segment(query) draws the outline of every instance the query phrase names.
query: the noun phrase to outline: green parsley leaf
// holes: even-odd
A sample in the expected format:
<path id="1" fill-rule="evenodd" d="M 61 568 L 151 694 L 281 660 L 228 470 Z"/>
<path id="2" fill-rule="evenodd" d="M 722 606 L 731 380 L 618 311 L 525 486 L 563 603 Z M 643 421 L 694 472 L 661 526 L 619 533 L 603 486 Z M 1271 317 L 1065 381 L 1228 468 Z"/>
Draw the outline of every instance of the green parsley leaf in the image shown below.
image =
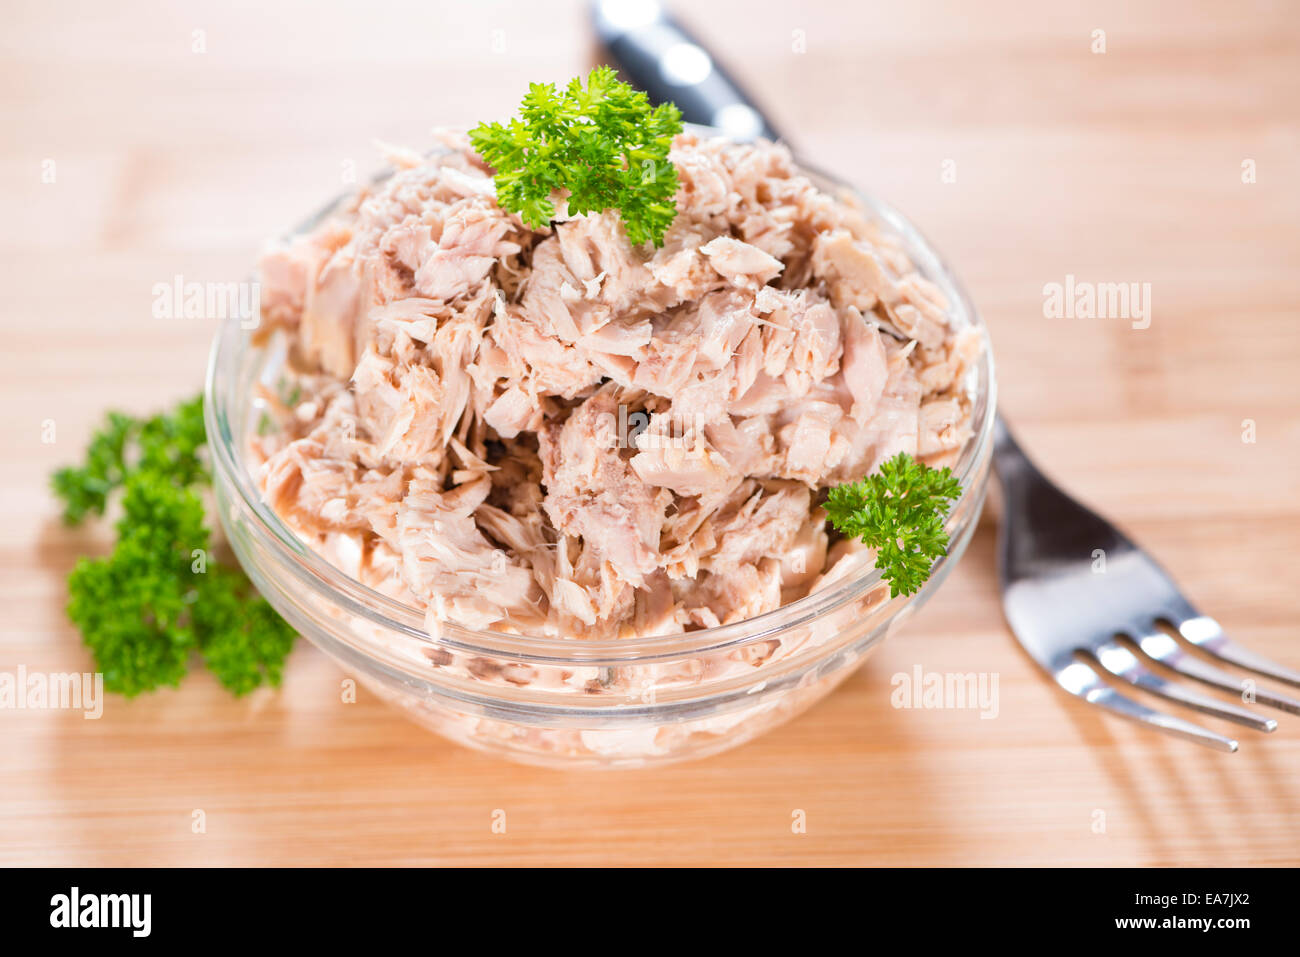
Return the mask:
<path id="1" fill-rule="evenodd" d="M 200 650 L 205 663 L 223 685 L 238 697 L 266 683 L 277 687 L 281 680 L 283 663 L 292 647 L 296 635 L 265 600 L 258 595 L 242 572 L 220 565 L 212 565 L 207 569 L 192 608 L 192 617 L 199 639 Z"/>
<path id="2" fill-rule="evenodd" d="M 284 660 L 297 636 L 237 568 L 220 565 L 211 554 L 211 535 L 198 489 L 211 482 L 203 456 L 205 442 L 202 396 L 180 404 L 173 412 L 141 420 L 111 412 L 103 428 L 92 438 L 84 466 L 59 470 L 51 481 L 67 524 L 79 524 L 90 514 L 104 515 L 109 494 L 122 486 L 122 515 L 116 524 L 117 542 L 108 557 L 80 560 L 69 577 L 67 614 L 82 633 L 109 690 L 129 696 L 180 683 L 193 654 L 199 652 L 221 683 L 237 696 L 264 684 L 279 685 Z"/>
<path id="3" fill-rule="evenodd" d="M 949 540 L 944 524 L 951 503 L 961 496 L 961 485 L 949 468 L 935 469 L 918 462 L 905 453 L 882 464 L 880 471 L 858 481 L 831 488 L 823 507 L 832 525 L 846 536 L 857 537 L 877 552 L 876 566 L 890 583 L 890 597 L 913 594 L 928 579 L 935 560 L 945 554 Z"/>
<path id="4" fill-rule="evenodd" d="M 89 514 L 103 515 L 109 493 L 121 484 L 126 471 L 125 456 L 126 443 L 135 425 L 134 420 L 120 412 L 109 412 L 104 425 L 93 438 L 87 450 L 85 465 L 75 468 L 69 467 L 58 470 L 52 478 L 53 489 L 64 505 L 63 518 L 66 525 L 77 525 Z"/>
<path id="5" fill-rule="evenodd" d="M 188 657 L 198 644 L 190 613 L 197 575 L 191 574 L 191 549 L 207 549 L 208 539 L 201 500 L 194 492 L 174 485 L 153 473 L 141 472 L 128 479 L 123 499 L 123 516 L 117 525 L 119 538 L 110 556 L 100 559 L 81 559 L 69 578 L 68 615 L 82 633 L 109 690 L 130 696 L 162 686 L 176 686 L 187 670 Z"/>
<path id="6" fill-rule="evenodd" d="M 553 84 L 531 84 L 521 104 L 520 118 L 502 123 L 484 123 L 469 132 L 472 145 L 496 171 L 497 201 L 503 208 L 518 213 L 526 224 L 537 229 L 549 223 L 556 214 L 552 194 L 567 190 L 567 208 L 571 214 L 597 213 L 617 208 L 632 243 L 650 242 L 662 247 L 664 234 L 676 215 L 677 172 L 668 159 L 672 138 L 682 130 L 680 111 L 670 102 L 652 108 L 645 94 L 618 80 L 614 70 L 604 65 L 591 70 L 585 87 L 578 77 L 559 93 Z"/>

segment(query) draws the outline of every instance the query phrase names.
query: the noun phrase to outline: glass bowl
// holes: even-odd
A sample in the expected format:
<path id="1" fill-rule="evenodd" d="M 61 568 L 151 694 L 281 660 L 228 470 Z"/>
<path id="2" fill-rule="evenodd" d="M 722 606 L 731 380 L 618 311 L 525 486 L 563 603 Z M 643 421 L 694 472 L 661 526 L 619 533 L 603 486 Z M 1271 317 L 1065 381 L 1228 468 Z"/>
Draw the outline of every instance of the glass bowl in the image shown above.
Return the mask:
<path id="1" fill-rule="evenodd" d="M 258 419 L 254 385 L 277 378 L 277 350 L 252 342 L 252 331 L 231 319 L 216 334 L 206 382 L 206 420 L 219 516 L 235 553 L 256 587 L 297 631 L 336 660 L 347 673 L 420 724 L 455 742 L 521 762 L 560 768 L 642 767 L 714 754 L 743 743 L 807 709 L 843 681 L 885 637 L 900 626 L 939 589 L 966 548 L 981 512 L 990 469 L 995 380 L 989 337 L 961 284 L 915 227 L 887 205 L 856 193 L 865 210 L 897 235 L 918 271 L 943 289 L 959 322 L 976 328 L 984 339 L 981 357 L 968 372 L 973 434 L 954 467 L 964 491 L 948 515 L 949 551 L 917 594 L 892 598 L 875 568 L 763 615 L 733 624 L 671 636 L 600 641 L 517 635 L 446 625 L 436 638 L 424 630 L 422 613 L 354 581 L 306 546 L 261 499 L 246 442 Z M 823 190 L 845 188 L 822 174 L 808 173 Z M 301 228 L 309 228 L 334 209 L 337 200 Z"/>

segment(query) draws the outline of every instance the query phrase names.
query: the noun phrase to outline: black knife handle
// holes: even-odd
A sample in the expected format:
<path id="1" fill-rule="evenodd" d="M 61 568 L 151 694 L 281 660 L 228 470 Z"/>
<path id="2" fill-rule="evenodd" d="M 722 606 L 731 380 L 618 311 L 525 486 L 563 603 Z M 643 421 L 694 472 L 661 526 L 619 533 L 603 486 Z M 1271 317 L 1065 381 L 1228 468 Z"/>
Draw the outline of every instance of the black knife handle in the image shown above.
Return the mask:
<path id="1" fill-rule="evenodd" d="M 707 50 L 654 0 L 593 0 L 591 7 L 594 28 L 613 65 L 620 69 L 632 84 L 645 91 L 653 103 L 675 102 L 687 122 L 718 127 L 736 139 L 750 139 L 760 136 L 775 141 L 782 138 L 735 81 L 713 59 Z"/>

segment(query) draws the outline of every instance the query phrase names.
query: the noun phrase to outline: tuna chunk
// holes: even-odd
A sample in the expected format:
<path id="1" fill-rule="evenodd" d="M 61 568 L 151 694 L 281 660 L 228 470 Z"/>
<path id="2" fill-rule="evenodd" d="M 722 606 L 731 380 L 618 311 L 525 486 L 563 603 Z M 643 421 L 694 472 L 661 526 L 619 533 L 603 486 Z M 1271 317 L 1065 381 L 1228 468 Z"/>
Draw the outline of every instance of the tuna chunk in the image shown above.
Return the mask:
<path id="1" fill-rule="evenodd" d="M 582 540 L 584 546 L 610 563 L 624 580 L 640 588 L 647 574 L 658 568 L 658 544 L 665 511 L 673 496 L 666 490 L 652 491 L 621 454 L 626 441 L 618 432 L 619 412 L 613 390 L 605 388 L 576 408 L 564 423 L 552 425 L 539 434 L 540 452 L 543 465 L 544 507 L 555 528 L 563 534 Z"/>
<path id="2" fill-rule="evenodd" d="M 756 246 L 725 236 L 720 236 L 699 248 L 715 270 L 736 285 L 750 287 L 762 286 L 776 277 L 784 267 L 781 261 Z"/>
<path id="3" fill-rule="evenodd" d="M 878 302 L 891 303 L 900 299 L 898 291 L 878 253 L 865 243 L 854 239 L 846 230 L 839 230 L 832 233 L 819 235 L 814 245 L 813 264 L 813 275 L 827 282 L 832 302 L 839 308 L 851 306 L 864 313 L 870 311 Z"/>
<path id="4" fill-rule="evenodd" d="M 436 629 L 438 622 L 449 619 L 471 627 L 490 627 L 506 619 L 521 620 L 539 617 L 541 594 L 529 568 L 486 539 L 473 518 L 474 511 L 484 500 L 490 487 L 485 477 L 447 494 L 439 490 L 440 483 L 428 478 L 413 480 L 397 519 L 397 540 L 401 555 L 405 578 L 414 594 L 428 603 L 430 625 Z"/>

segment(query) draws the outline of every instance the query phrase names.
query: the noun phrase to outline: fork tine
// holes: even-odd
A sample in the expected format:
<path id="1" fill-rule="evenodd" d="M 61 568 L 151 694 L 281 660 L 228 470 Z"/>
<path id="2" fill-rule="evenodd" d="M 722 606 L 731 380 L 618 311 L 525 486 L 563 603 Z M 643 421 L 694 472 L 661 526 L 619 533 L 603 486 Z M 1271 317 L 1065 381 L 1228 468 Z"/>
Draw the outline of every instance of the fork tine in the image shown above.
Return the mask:
<path id="1" fill-rule="evenodd" d="M 1231 664 L 1300 687 L 1300 672 L 1283 666 L 1236 643 L 1228 638 L 1217 621 L 1196 611 L 1189 603 L 1183 602 L 1183 606 L 1173 618 L 1173 623 L 1183 638 L 1212 655 Z"/>
<path id="2" fill-rule="evenodd" d="M 1162 631 L 1156 630 L 1135 640 L 1143 653 L 1167 667 L 1183 675 L 1232 693 L 1241 694 L 1249 691 L 1255 701 L 1291 713 L 1300 715 L 1300 700 L 1262 688 L 1252 688 L 1249 683 L 1254 680 L 1236 676 L 1206 663 L 1186 651 L 1170 636 Z"/>
<path id="3" fill-rule="evenodd" d="M 1060 667 L 1053 669 L 1053 676 L 1060 686 L 1075 696 L 1105 709 L 1118 716 L 1222 752 L 1236 752 L 1239 744 L 1234 740 L 1177 717 L 1156 711 L 1126 697 L 1105 683 L 1091 667 L 1081 661 L 1068 661 Z"/>
<path id="4" fill-rule="evenodd" d="M 1263 718 L 1248 710 L 1219 700 L 1168 681 L 1146 668 L 1128 648 L 1113 641 L 1100 644 L 1090 650 L 1100 665 L 1109 672 L 1145 690 L 1205 713 L 1265 732 L 1272 732 L 1277 726 L 1276 720 Z"/>

